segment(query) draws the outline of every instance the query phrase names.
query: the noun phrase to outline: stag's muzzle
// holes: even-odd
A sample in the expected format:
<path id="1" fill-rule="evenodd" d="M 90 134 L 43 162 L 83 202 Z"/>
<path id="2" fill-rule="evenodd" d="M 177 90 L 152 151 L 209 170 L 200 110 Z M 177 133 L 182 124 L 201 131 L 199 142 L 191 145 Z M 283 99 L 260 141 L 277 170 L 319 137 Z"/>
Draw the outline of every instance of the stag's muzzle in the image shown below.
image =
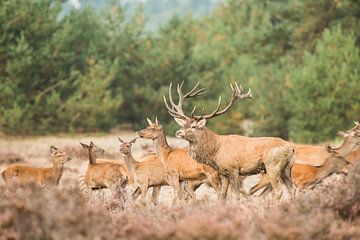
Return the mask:
<path id="1" fill-rule="evenodd" d="M 185 132 L 182 130 L 178 130 L 177 132 L 176 130 L 175 136 L 178 138 L 184 138 L 185 136 Z"/>

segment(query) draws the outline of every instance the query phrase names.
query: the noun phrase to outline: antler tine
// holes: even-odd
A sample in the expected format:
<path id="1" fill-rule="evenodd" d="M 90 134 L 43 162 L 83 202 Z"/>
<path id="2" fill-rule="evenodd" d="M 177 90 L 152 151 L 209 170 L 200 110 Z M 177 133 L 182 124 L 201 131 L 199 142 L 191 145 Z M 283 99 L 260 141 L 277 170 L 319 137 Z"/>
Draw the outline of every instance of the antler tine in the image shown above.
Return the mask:
<path id="1" fill-rule="evenodd" d="M 241 99 L 250 98 L 252 99 L 251 89 L 249 89 L 249 91 L 247 93 L 243 94 L 243 88 L 241 84 L 240 86 L 236 83 L 230 83 L 230 87 L 232 91 L 232 97 L 230 101 L 226 107 L 222 110 L 220 110 L 221 102 L 221 95 L 219 98 L 218 104 L 215 110 L 211 113 L 206 115 L 198 116 L 193 116 L 196 117 L 198 119 L 202 118 L 209 119 L 223 114 L 227 112 L 232 106 L 235 102 Z"/>
<path id="2" fill-rule="evenodd" d="M 190 98 L 194 97 L 201 96 L 204 94 L 205 94 L 205 88 L 203 88 L 196 90 L 196 89 L 200 83 L 199 81 L 188 93 L 184 95 L 184 98 Z M 183 81 L 180 87 L 181 89 L 182 87 L 182 86 L 184 82 Z"/>
<path id="3" fill-rule="evenodd" d="M 178 97 L 178 102 L 179 103 L 175 104 L 172 97 L 172 83 L 170 83 L 168 91 L 169 97 L 169 103 L 168 103 L 166 98 L 164 95 L 163 97 L 165 105 L 170 115 L 174 117 L 179 117 L 183 119 L 185 119 L 188 117 L 184 114 L 183 109 L 183 102 L 185 99 L 203 95 L 205 93 L 205 89 L 203 88 L 196 90 L 197 86 L 198 87 L 199 83 L 196 84 L 188 93 L 184 94 L 182 88 L 183 90 L 184 81 L 183 81 L 179 84 L 177 84 L 177 91 L 179 98 Z"/>
<path id="4" fill-rule="evenodd" d="M 168 104 L 167 100 L 165 96 L 163 96 L 163 101 L 164 99 L 165 106 L 167 109 L 169 114 L 173 117 L 177 117 L 182 119 L 186 119 L 186 116 L 182 115 L 175 110 L 174 110 L 173 106 L 171 109 L 170 106 Z"/>

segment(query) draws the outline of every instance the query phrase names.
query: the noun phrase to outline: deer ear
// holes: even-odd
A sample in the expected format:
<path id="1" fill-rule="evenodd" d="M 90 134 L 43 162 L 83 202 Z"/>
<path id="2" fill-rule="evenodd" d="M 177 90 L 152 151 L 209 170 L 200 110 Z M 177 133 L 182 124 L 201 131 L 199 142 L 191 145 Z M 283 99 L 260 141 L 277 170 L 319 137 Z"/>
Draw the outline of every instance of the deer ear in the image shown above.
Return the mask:
<path id="1" fill-rule="evenodd" d="M 119 136 L 118 139 L 120 143 L 124 143 L 124 142 Z"/>
<path id="2" fill-rule="evenodd" d="M 89 147 L 89 146 L 85 144 L 80 142 L 81 145 L 84 149 L 88 149 Z"/>
<path id="3" fill-rule="evenodd" d="M 328 153 L 332 154 L 336 154 L 338 152 L 336 150 L 329 145 L 327 145 L 327 149 Z"/>
<path id="4" fill-rule="evenodd" d="M 174 119 L 178 125 L 179 124 L 182 128 L 185 124 L 186 122 L 186 120 L 180 118 L 174 117 Z"/>
<path id="5" fill-rule="evenodd" d="M 137 139 L 137 137 L 136 137 L 130 141 L 131 144 L 135 143 Z"/>
<path id="6" fill-rule="evenodd" d="M 93 148 L 94 146 L 94 144 L 91 140 L 90 142 L 90 148 Z"/>
<path id="7" fill-rule="evenodd" d="M 52 144 L 50 147 L 50 152 L 53 153 L 59 149 L 54 146 Z"/>
<path id="8" fill-rule="evenodd" d="M 206 119 L 204 118 L 205 119 L 201 119 L 197 124 L 198 127 L 200 128 L 204 128 L 206 124 Z"/>

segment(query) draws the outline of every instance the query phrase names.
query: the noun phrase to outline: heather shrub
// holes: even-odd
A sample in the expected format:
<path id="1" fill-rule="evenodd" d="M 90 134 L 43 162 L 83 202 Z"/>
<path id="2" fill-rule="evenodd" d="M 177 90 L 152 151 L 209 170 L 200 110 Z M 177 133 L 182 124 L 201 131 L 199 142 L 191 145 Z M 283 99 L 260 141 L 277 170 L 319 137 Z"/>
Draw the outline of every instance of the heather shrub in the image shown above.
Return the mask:
<path id="1" fill-rule="evenodd" d="M 345 220 L 355 221 L 360 222 L 360 161 L 359 163 L 354 164 L 348 176 L 344 179 L 344 183 L 335 188 L 332 196 L 333 196 L 330 200 L 325 202 L 325 207 L 334 211 L 342 218 Z"/>

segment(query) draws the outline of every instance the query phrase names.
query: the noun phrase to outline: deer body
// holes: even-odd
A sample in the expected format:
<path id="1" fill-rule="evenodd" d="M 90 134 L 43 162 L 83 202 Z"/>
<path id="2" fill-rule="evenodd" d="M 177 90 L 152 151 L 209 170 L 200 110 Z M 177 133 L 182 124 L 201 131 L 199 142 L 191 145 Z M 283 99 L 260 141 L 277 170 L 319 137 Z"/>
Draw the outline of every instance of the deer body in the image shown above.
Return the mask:
<path id="1" fill-rule="evenodd" d="M 127 180 L 126 176 L 127 170 L 124 166 L 120 164 L 106 163 L 96 163 L 97 154 L 103 154 L 104 150 L 94 145 L 92 141 L 89 145 L 81 143 L 82 147 L 88 151 L 89 157 L 89 161 L 88 168 L 85 175 L 84 181 L 86 186 L 90 194 L 92 190 L 106 188 L 110 189 L 114 193 L 116 185 L 121 184 Z"/>
<path id="2" fill-rule="evenodd" d="M 156 121 L 155 125 L 148 119 L 149 126 L 138 133 L 141 138 L 153 139 L 155 144 L 156 152 L 165 170 L 167 178 L 167 182 L 174 188 L 174 204 L 178 199 L 182 199 L 181 181 L 194 181 L 203 180 L 207 178 L 217 192 L 220 192 L 220 184 L 217 172 L 209 166 L 197 162 L 191 158 L 187 149 L 183 148 L 174 149 L 169 146 L 162 126 Z M 187 183 L 184 186 L 186 192 L 190 195 L 192 199 L 195 199 L 195 194 L 192 188 Z"/>
<path id="3" fill-rule="evenodd" d="M 163 166 L 159 159 L 156 155 L 149 155 L 144 157 L 139 160 L 141 161 L 136 161 L 133 156 L 131 150 L 132 144 L 135 142 L 136 138 L 129 142 L 124 142 L 119 138 L 120 142 L 122 143 L 120 147 L 120 151 L 124 156 L 124 160 L 128 170 L 138 188 L 140 188 L 140 192 L 142 201 L 145 201 L 148 190 L 151 186 L 153 189 L 152 201 L 155 206 L 158 201 L 158 196 L 161 190 L 161 186 L 168 185 L 165 179 L 165 171 Z M 136 198 L 136 194 L 134 193 L 132 198 Z"/>
<path id="4" fill-rule="evenodd" d="M 53 166 L 49 168 L 41 167 L 30 167 L 30 166 L 15 164 L 17 165 L 12 165 L 7 168 L 2 172 L 2 176 L 4 180 L 7 185 L 14 183 L 20 185 L 25 185 L 31 183 L 33 183 L 39 186 L 58 185 L 62 176 L 63 172 L 63 165 L 67 162 L 71 160 L 71 157 L 64 152 L 59 150 L 51 145 L 50 149 Z"/>
<path id="5" fill-rule="evenodd" d="M 221 96 L 215 110 L 208 114 L 204 114 L 204 108 L 201 115 L 195 115 L 196 105 L 193 109 L 190 116 L 183 113 L 183 100 L 202 95 L 205 90 L 203 89 L 196 90 L 198 83 L 189 93 L 183 94 L 182 89 L 183 83 L 177 86 L 177 92 L 179 97 L 177 105 L 173 102 L 171 91 L 172 83 L 169 87 L 169 105 L 164 95 L 164 102 L 168 112 L 181 127 L 176 133 L 176 137 L 187 140 L 190 144 L 190 154 L 196 161 L 207 164 L 226 177 L 237 195 L 240 191 L 241 175 L 250 175 L 265 171 L 269 174 L 269 178 L 274 190 L 274 198 L 279 201 L 283 192 L 281 185 L 284 182 L 290 191 L 294 194 L 290 177 L 290 171 L 293 161 L 294 145 L 278 138 L 262 137 L 264 138 L 251 138 L 235 135 L 229 135 L 223 136 L 216 134 L 205 127 L 207 120 L 221 115 L 227 112 L 233 105 L 236 101 L 252 97 L 250 89 L 247 93 L 243 93 L 243 88 L 236 84 L 230 84 L 232 92 L 232 97 L 229 103 L 224 108 L 220 110 L 221 104 Z M 228 183 L 226 182 L 223 186 L 222 196 L 226 197 Z"/>
<path id="6" fill-rule="evenodd" d="M 291 174 L 295 184 L 300 190 L 310 185 L 314 185 L 320 182 L 324 178 L 334 173 L 346 173 L 347 169 L 347 164 L 355 161 L 360 160 L 360 126 L 358 122 L 355 122 L 355 127 L 346 132 L 340 132 L 344 139 L 343 143 L 338 148 L 333 148 L 322 146 L 314 146 L 310 145 L 296 144 L 295 162 Z M 252 194 L 266 186 L 269 188 L 269 178 L 264 174 L 258 184 L 251 188 L 250 193 Z"/>

